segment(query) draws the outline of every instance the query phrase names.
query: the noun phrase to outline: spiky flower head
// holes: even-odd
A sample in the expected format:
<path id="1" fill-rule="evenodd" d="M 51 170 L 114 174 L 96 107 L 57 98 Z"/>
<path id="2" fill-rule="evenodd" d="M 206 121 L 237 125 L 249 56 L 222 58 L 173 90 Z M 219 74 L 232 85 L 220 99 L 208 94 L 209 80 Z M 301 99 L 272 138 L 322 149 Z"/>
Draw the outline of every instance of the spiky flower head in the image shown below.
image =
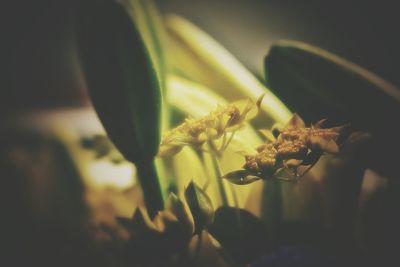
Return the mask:
<path id="1" fill-rule="evenodd" d="M 256 116 L 263 96 L 261 96 L 256 103 L 250 100 L 234 102 L 225 106 L 218 106 L 215 110 L 204 116 L 197 119 L 188 118 L 180 125 L 164 133 L 161 142 L 158 155 L 162 157 L 165 156 L 171 156 L 177 153 L 185 146 L 190 146 L 196 148 L 201 148 L 203 144 L 221 138 L 225 133 L 234 132 L 244 126 L 246 122 L 250 120 Z"/>
<path id="2" fill-rule="evenodd" d="M 274 133 L 264 129 L 262 132 L 269 140 L 264 144 L 257 148 L 257 154 L 251 155 L 245 155 L 245 163 L 242 170 L 232 172 L 223 176 L 232 182 L 238 184 L 246 184 L 261 179 L 276 177 L 282 179 L 295 180 L 305 174 L 306 171 L 315 164 L 323 153 L 335 153 L 339 152 L 339 147 L 337 143 L 344 126 L 322 129 L 323 120 L 310 127 L 306 127 L 304 122 L 296 113 L 284 128 L 276 130 Z M 305 166 L 309 166 L 301 171 L 300 169 Z"/>

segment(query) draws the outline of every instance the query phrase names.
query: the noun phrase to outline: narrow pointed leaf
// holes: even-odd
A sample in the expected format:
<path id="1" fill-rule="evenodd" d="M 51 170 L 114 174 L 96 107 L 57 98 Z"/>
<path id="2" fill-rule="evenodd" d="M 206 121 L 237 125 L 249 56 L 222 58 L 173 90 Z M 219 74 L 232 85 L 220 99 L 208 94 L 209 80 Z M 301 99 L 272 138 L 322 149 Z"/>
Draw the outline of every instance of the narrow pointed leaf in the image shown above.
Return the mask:
<path id="1" fill-rule="evenodd" d="M 206 193 L 198 186 L 192 181 L 188 186 L 185 191 L 185 198 L 187 202 L 193 217 L 195 225 L 194 234 L 200 234 L 205 227 L 213 221 L 214 215 L 214 209 L 210 199 Z"/>
<path id="2" fill-rule="evenodd" d="M 148 216 L 141 208 L 137 208 L 131 220 L 131 223 L 130 228 L 133 232 L 134 233 L 138 233 L 147 231 L 151 229 L 152 230 L 156 229 L 155 228 L 154 224 L 153 224 Z"/>
<path id="3" fill-rule="evenodd" d="M 216 212 L 214 222 L 207 228 L 214 238 L 220 242 L 223 248 L 227 250 L 233 259 L 242 265 L 246 264 L 263 254 L 268 252 L 271 248 L 272 241 L 266 227 L 262 221 L 244 209 L 239 209 L 231 207 L 220 207 Z"/>
<path id="4" fill-rule="evenodd" d="M 187 231 L 189 234 L 193 234 L 194 230 L 194 224 L 193 219 L 189 212 L 185 206 L 182 200 L 175 195 L 174 193 L 170 193 L 170 194 L 166 202 L 166 210 L 169 211 L 174 214 Z"/>
<path id="5" fill-rule="evenodd" d="M 236 171 L 230 172 L 224 175 L 223 178 L 227 179 L 230 182 L 234 184 L 241 185 L 246 185 L 254 182 L 261 179 L 262 178 L 252 175 L 251 175 L 245 170 L 240 170 Z"/>

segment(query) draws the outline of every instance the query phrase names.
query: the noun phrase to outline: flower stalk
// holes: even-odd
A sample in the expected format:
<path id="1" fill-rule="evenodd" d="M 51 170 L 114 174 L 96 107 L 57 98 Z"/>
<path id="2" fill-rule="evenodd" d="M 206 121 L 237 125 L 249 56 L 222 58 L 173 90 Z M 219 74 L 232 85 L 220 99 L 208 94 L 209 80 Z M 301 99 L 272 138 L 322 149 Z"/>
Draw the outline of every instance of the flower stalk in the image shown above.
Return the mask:
<path id="1" fill-rule="evenodd" d="M 215 151 L 215 144 L 211 141 L 208 142 L 208 143 L 212 161 L 214 172 L 216 176 L 218 188 L 219 191 L 221 196 L 222 204 L 223 205 L 225 206 L 228 205 L 228 201 L 226 192 L 224 187 L 223 182 L 221 178 L 223 176 L 220 165 L 218 159 L 219 157 L 217 151 Z"/>
<path id="2" fill-rule="evenodd" d="M 137 170 L 138 174 L 138 178 L 141 186 L 144 193 L 144 198 L 148 213 L 151 218 L 155 218 L 154 217 L 157 213 L 157 212 L 164 209 L 164 203 L 158 175 L 155 162 L 150 160 L 148 161 L 143 161 L 136 165 Z"/>

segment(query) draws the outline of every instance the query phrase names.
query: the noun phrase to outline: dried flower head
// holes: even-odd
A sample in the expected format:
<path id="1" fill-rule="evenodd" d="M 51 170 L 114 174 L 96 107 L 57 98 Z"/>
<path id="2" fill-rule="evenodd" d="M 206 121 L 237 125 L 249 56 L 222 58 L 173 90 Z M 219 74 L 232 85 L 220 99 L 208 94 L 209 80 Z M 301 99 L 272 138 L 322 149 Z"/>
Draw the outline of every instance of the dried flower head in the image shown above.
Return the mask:
<path id="1" fill-rule="evenodd" d="M 197 148 L 201 148 L 204 143 L 219 139 L 228 132 L 232 133 L 244 126 L 245 122 L 253 118 L 257 115 L 259 107 L 263 97 L 263 94 L 255 104 L 252 100 L 234 102 L 226 106 L 218 106 L 216 109 L 205 116 L 195 119 L 188 118 L 180 125 L 175 128 L 170 130 L 163 134 L 162 140 L 159 149 L 158 156 L 171 156 L 177 153 L 185 146 L 191 146 Z"/>
<path id="2" fill-rule="evenodd" d="M 344 127 L 337 127 L 322 129 L 321 126 L 325 120 L 322 120 L 315 125 L 307 128 L 303 120 L 296 113 L 285 127 L 271 132 L 267 130 L 260 131 L 270 140 L 256 149 L 258 154 L 252 155 L 245 155 L 245 163 L 242 170 L 229 173 L 223 177 L 237 184 L 246 184 L 259 179 L 263 179 L 273 177 L 289 180 L 295 180 L 305 174 L 318 160 L 323 153 L 336 153 L 340 150 L 337 142 L 341 134 Z M 309 166 L 304 169 L 300 170 L 301 166 Z"/>

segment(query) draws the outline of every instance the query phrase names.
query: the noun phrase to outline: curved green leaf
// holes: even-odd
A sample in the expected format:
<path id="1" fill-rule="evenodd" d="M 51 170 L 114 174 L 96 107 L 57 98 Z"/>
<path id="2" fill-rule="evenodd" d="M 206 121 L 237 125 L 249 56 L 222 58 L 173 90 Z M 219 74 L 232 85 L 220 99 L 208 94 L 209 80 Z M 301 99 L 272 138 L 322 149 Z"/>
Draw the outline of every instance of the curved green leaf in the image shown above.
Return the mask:
<path id="1" fill-rule="evenodd" d="M 223 248 L 227 250 L 232 258 L 242 265 L 244 265 L 254 260 L 261 255 L 269 252 L 272 246 L 272 241 L 265 225 L 261 220 L 245 210 L 231 207 L 220 207 L 215 214 L 215 220 L 208 228 L 209 232 L 220 242 Z"/>
<path id="2" fill-rule="evenodd" d="M 387 147 L 395 147 L 400 148 L 398 138 L 400 131 L 390 119 L 400 113 L 400 89 L 365 69 L 333 54 L 316 47 L 299 42 L 289 41 L 282 41 L 273 46 L 265 60 L 265 67 L 267 83 L 275 92 L 291 109 L 300 114 L 308 121 L 315 121 L 325 117 L 333 124 L 350 122 L 354 127 L 372 133 L 376 140 L 371 145 L 371 154 L 389 156 L 384 159 L 377 157 L 369 158 L 369 164 L 384 173 L 396 174 L 395 165 L 393 159 L 397 158 L 395 154 L 396 148 L 389 152 Z"/>
<path id="3" fill-rule="evenodd" d="M 146 48 L 138 32 L 123 7 L 110 1 L 97 1 L 83 11 L 79 27 L 79 41 L 83 66 L 90 94 L 97 112 L 112 140 L 125 157 L 135 162 L 151 159 L 156 155 L 158 149 L 160 134 L 159 126 L 160 120 L 161 97 L 159 84 L 151 61 Z"/>
<path id="4" fill-rule="evenodd" d="M 205 227 L 213 221 L 214 215 L 214 209 L 211 201 L 207 194 L 197 185 L 192 181 L 188 186 L 185 191 L 185 198 L 187 202 L 193 217 L 194 221 L 194 227 L 195 225 L 194 234 L 200 234 Z"/>
<path id="5" fill-rule="evenodd" d="M 141 184 L 145 193 L 147 207 L 152 217 L 158 209 L 163 209 L 162 200 L 156 171 L 153 162 L 154 158 L 157 153 L 160 140 L 161 104 L 162 105 L 160 85 L 155 68 L 140 34 L 123 6 L 112 1 L 94 1 L 87 5 L 82 7 L 78 22 L 78 40 L 83 67 L 91 98 L 97 112 L 108 134 L 115 145 L 127 159 L 135 163 L 137 167 Z"/>
<path id="6" fill-rule="evenodd" d="M 162 86 L 160 87 L 164 88 L 166 69 L 165 45 L 166 39 L 166 31 L 161 16 L 152 0 L 119 0 L 125 7 L 138 29 L 148 50 L 155 67 L 159 79 Z"/>

